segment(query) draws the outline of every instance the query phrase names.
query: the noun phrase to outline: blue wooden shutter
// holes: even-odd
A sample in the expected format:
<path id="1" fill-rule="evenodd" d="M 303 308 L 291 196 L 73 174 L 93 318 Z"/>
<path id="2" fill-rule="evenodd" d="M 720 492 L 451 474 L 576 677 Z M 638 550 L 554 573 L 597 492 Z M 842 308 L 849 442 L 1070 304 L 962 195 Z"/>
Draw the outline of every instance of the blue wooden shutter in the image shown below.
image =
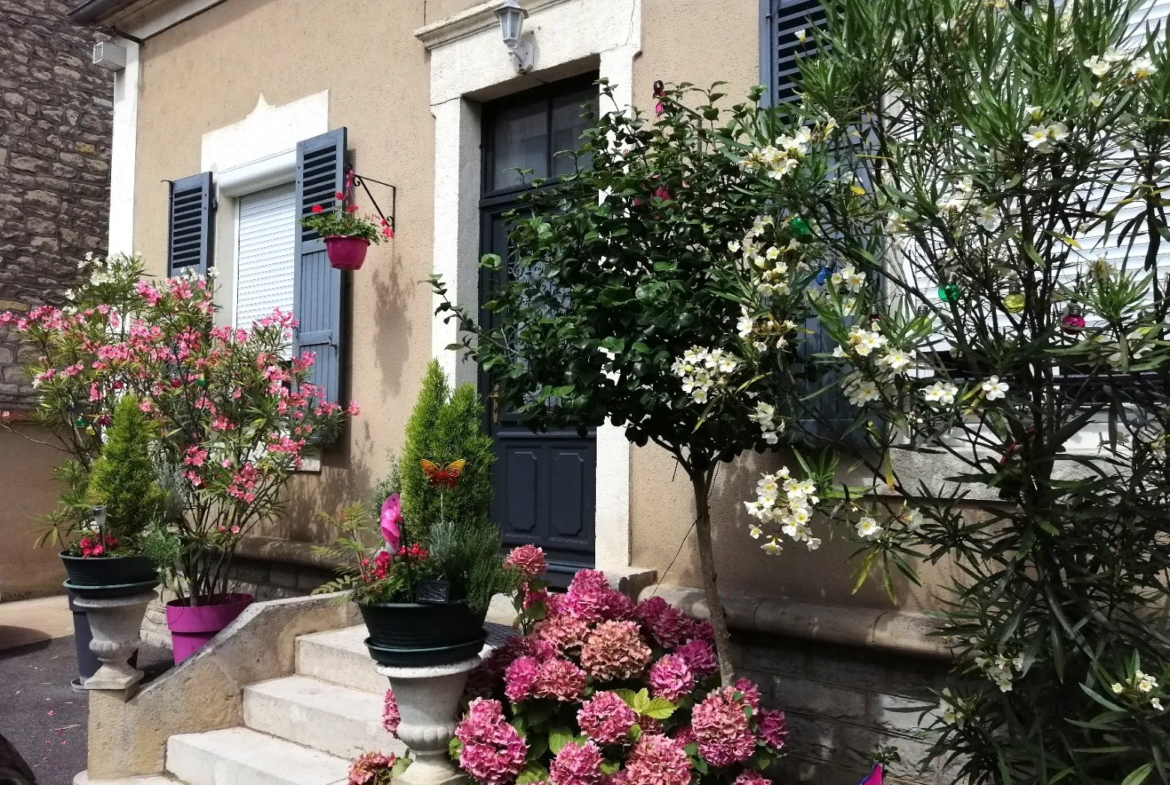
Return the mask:
<path id="1" fill-rule="evenodd" d="M 795 56 L 808 57 L 815 55 L 816 48 L 812 28 L 823 26 L 826 22 L 826 16 L 820 0 L 761 0 L 761 22 L 760 69 L 761 81 L 768 89 L 762 101 L 767 105 L 776 105 L 793 102 L 797 97 L 797 83 L 799 72 Z M 808 30 L 806 41 L 802 44 L 796 36 L 797 30 Z"/>
<path id="2" fill-rule="evenodd" d="M 204 172 L 197 175 L 170 182 L 170 197 L 167 276 L 173 277 L 189 270 L 205 276 L 213 263 L 214 210 L 212 172 Z"/>
<path id="3" fill-rule="evenodd" d="M 312 351 L 317 356 L 309 381 L 323 390 L 326 400 L 342 404 L 344 340 L 343 304 L 345 300 L 345 278 L 342 271 L 333 268 L 328 261 L 323 240 L 311 230 L 297 225 L 294 253 L 294 312 L 299 324 L 296 336 L 295 352 Z M 297 143 L 296 195 L 297 217 L 309 215 L 314 205 L 332 206 L 335 193 L 344 190 L 346 138 L 346 128 L 339 128 L 322 135 Z"/>

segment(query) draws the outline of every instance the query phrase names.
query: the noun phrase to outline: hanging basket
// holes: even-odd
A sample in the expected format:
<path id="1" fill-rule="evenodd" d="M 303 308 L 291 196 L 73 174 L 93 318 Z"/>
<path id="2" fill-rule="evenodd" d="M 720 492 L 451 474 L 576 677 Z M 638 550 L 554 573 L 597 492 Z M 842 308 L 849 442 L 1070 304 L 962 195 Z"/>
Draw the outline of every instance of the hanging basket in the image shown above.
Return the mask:
<path id="1" fill-rule="evenodd" d="M 358 237 L 336 235 L 327 237 L 323 240 L 326 247 L 327 256 L 332 267 L 342 270 L 357 270 L 362 268 L 371 241 Z"/>

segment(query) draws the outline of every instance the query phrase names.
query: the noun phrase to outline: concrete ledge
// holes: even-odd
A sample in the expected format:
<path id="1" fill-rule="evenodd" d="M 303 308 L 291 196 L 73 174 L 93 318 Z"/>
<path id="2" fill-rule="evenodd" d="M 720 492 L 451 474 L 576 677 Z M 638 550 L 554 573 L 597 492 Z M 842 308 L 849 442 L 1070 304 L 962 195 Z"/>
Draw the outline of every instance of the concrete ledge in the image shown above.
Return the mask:
<path id="1" fill-rule="evenodd" d="M 803 603 L 744 595 L 728 595 L 723 598 L 729 625 L 734 630 L 865 648 L 873 648 L 906 655 L 944 659 L 952 657 L 950 651 L 939 638 L 928 635 L 937 628 L 935 622 L 924 614 Z M 697 618 L 709 618 L 709 612 L 701 589 L 675 586 L 659 586 L 643 590 L 638 598 L 642 600 L 655 595 L 662 597 L 679 609 Z"/>
<path id="2" fill-rule="evenodd" d="M 199 652 L 130 698 L 127 692 L 93 692 L 89 694 L 88 777 L 98 782 L 129 777 L 163 774 L 167 739 L 173 735 L 209 731 L 238 726 L 243 722 L 243 686 L 293 674 L 295 666 L 295 641 L 300 635 L 349 627 L 360 622 L 358 610 L 339 593 L 255 603 Z"/>
<path id="3" fill-rule="evenodd" d="M 311 567 L 331 571 L 342 565 L 341 561 L 316 552 L 317 544 L 291 541 L 279 538 L 259 536 L 246 536 L 240 539 L 236 553 L 236 557 L 300 566 Z"/>

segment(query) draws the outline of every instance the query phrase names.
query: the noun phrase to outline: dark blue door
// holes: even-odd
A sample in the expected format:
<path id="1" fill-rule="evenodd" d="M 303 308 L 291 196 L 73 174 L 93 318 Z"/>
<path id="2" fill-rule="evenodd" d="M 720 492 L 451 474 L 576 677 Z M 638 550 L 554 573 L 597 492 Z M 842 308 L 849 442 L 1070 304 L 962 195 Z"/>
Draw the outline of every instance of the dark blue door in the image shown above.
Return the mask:
<path id="1" fill-rule="evenodd" d="M 502 528 L 506 546 L 533 543 L 545 549 L 550 565 L 550 580 L 562 584 L 579 568 L 592 566 L 594 554 L 596 435 L 592 431 L 583 436 L 574 431 L 535 433 L 519 424 L 514 413 L 499 410 L 492 397 L 493 381 L 481 372 L 480 387 L 495 448 L 493 520 Z M 481 205 L 481 252 L 494 253 L 509 261 L 508 227 L 504 214 L 518 205 L 517 199 L 527 188 L 515 168 L 532 169 L 534 178 L 554 176 L 570 170 L 573 161 L 555 156 L 557 151 L 575 148 L 585 125 L 580 116 L 582 104 L 598 100 L 593 76 L 549 86 L 484 106 L 484 178 Z M 485 272 L 480 282 L 481 304 L 494 284 L 498 281 Z M 511 277 L 519 271 L 509 262 L 501 275 Z M 489 324 L 493 315 L 481 310 L 480 320 Z"/>

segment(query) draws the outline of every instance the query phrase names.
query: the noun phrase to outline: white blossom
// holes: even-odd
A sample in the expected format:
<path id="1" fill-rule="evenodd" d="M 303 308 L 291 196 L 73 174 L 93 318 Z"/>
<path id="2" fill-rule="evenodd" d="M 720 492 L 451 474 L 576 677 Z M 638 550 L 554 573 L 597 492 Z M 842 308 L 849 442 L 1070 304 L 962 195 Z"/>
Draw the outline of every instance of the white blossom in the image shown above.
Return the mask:
<path id="1" fill-rule="evenodd" d="M 870 516 L 864 516 L 858 522 L 856 526 L 857 534 L 861 537 L 867 539 L 872 539 L 880 534 L 882 528 L 875 519 Z"/>
<path id="2" fill-rule="evenodd" d="M 1142 79 L 1147 78 L 1157 71 L 1149 57 L 1136 57 L 1130 65 L 1130 74 L 1138 79 Z"/>
<path id="3" fill-rule="evenodd" d="M 1148 693 L 1158 686 L 1157 682 L 1155 678 L 1138 670 L 1134 675 L 1136 689 L 1143 693 Z"/>
<path id="4" fill-rule="evenodd" d="M 988 401 L 993 401 L 1005 398 L 1009 387 L 1007 383 L 1000 381 L 998 376 L 992 376 L 990 379 L 982 384 L 982 389 Z"/>
<path id="5" fill-rule="evenodd" d="M 878 360 L 878 365 L 884 367 L 888 368 L 896 373 L 900 373 L 910 366 L 913 362 L 911 357 L 906 353 L 897 349 L 891 349 Z"/>
<path id="6" fill-rule="evenodd" d="M 930 403 L 938 403 L 953 404 L 958 393 L 958 388 L 954 384 L 947 382 L 935 382 L 924 389 L 922 393 L 925 400 Z"/>
<path id="7" fill-rule="evenodd" d="M 1113 67 L 1113 63 L 1099 56 L 1093 56 L 1084 61 L 1084 66 L 1088 68 L 1096 77 L 1101 78 L 1108 74 Z"/>

